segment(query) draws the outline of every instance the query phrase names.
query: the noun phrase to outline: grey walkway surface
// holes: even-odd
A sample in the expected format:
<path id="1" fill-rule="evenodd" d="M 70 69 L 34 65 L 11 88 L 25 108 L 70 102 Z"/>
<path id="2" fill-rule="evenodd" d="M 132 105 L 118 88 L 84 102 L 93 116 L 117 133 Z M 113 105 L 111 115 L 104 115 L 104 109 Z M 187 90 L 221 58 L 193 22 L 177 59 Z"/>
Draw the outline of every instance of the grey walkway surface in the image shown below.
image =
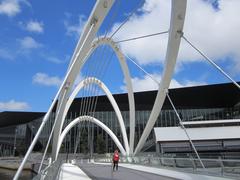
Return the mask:
<path id="1" fill-rule="evenodd" d="M 91 178 L 95 180 L 111 180 L 109 179 L 118 180 L 173 180 L 173 178 L 170 178 L 158 175 L 135 170 L 122 167 L 119 167 L 118 171 L 112 171 L 112 166 L 106 165 L 91 164 L 87 164 L 83 163 L 85 164 L 80 164 L 79 167 Z"/>

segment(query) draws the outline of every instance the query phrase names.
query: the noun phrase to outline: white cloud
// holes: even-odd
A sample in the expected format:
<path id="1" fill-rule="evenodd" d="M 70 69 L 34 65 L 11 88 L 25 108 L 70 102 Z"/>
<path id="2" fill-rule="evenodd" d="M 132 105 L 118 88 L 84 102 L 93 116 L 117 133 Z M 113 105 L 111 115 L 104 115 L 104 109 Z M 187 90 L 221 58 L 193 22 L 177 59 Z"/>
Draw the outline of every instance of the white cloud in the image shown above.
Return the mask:
<path id="1" fill-rule="evenodd" d="M 19 111 L 17 110 L 23 111 L 27 110 L 31 107 L 27 104 L 29 103 L 23 102 L 18 102 L 14 100 L 11 100 L 7 102 L 0 102 L 0 110 L 3 111 L 10 111 L 8 110 L 14 111 L 12 110 Z"/>
<path id="2" fill-rule="evenodd" d="M 64 25 L 66 29 L 66 34 L 70 36 L 74 36 L 75 38 L 79 38 L 82 31 L 86 22 L 86 20 L 84 19 L 86 19 L 84 15 L 80 15 L 78 21 L 78 22 L 79 23 L 75 24 L 70 23 L 70 20 L 71 14 L 67 13 L 65 13 L 66 19 L 64 21 Z"/>
<path id="3" fill-rule="evenodd" d="M 192 42 L 211 58 L 215 59 L 223 59 L 224 57 L 231 56 L 234 62 L 239 62 L 240 54 L 239 48 L 240 46 L 240 37 L 239 33 L 240 25 L 240 21 L 236 18 L 240 16 L 240 10 L 239 12 L 240 0 L 234 0 L 218 1 L 219 5 L 219 10 L 214 9 L 209 1 L 195 0 L 190 0 L 187 4 L 187 10 L 184 30 L 185 36 L 189 38 Z M 164 31 L 169 29 L 170 9 L 171 5 L 169 0 L 163 0 L 159 1 L 153 0 L 147 0 L 141 9 L 141 13 L 132 17 L 114 37 L 117 40 Z M 121 47 L 126 54 L 136 59 L 141 64 L 147 64 L 156 62 L 163 62 L 165 55 L 168 35 L 161 35 L 158 37 L 147 38 L 130 42 L 121 43 Z M 179 56 L 179 60 L 185 62 L 193 62 L 198 61 L 203 58 L 197 53 L 192 48 L 182 41 Z M 115 24 L 112 31 L 118 27 L 118 24 Z"/>
<path id="4" fill-rule="evenodd" d="M 54 86 L 58 87 L 62 84 L 63 80 L 64 79 L 57 76 L 49 76 L 49 75 L 45 73 L 39 72 L 40 73 L 36 73 L 33 77 L 32 80 L 34 84 L 37 84 L 47 86 Z M 79 83 L 85 78 L 80 74 L 82 73 L 78 74 L 75 81 L 73 85 L 73 87 L 76 87 L 78 83 Z"/>
<path id="5" fill-rule="evenodd" d="M 158 88 L 158 84 L 149 77 L 149 76 L 146 75 L 142 78 L 136 77 L 132 78 L 132 80 L 133 88 L 134 92 L 143 91 L 152 90 L 156 90 Z M 150 75 L 159 82 L 160 82 L 161 76 L 156 74 L 152 74 Z M 126 87 L 125 85 L 121 87 L 121 90 L 125 92 L 126 92 Z"/>
<path id="6" fill-rule="evenodd" d="M 5 0 L 1 2 L 0 5 L 0 14 L 2 14 L 6 15 L 10 17 L 14 16 L 19 13 L 21 12 L 20 5 L 19 6 L 19 1 L 15 0 Z"/>
<path id="7" fill-rule="evenodd" d="M 0 58 L 11 60 L 15 59 L 14 58 L 14 55 L 7 50 L 5 49 L 0 48 Z"/>
<path id="8" fill-rule="evenodd" d="M 59 58 L 53 55 L 49 55 L 49 53 L 45 52 L 46 53 L 41 53 L 40 56 L 44 59 L 50 62 L 57 64 L 61 64 L 67 62 L 69 58 L 69 55 L 67 55 L 62 59 Z"/>
<path id="9" fill-rule="evenodd" d="M 36 73 L 33 77 L 33 83 L 46 86 L 57 86 L 57 87 L 61 85 L 62 81 L 62 79 L 56 76 L 52 76 L 52 77 L 45 73 L 38 72 L 40 73 Z"/>
<path id="10" fill-rule="evenodd" d="M 34 21 L 29 21 L 26 26 L 26 30 L 31 31 L 29 32 L 43 33 L 44 31 L 44 27 L 43 29 L 44 24 L 42 22 Z"/>
<path id="11" fill-rule="evenodd" d="M 65 62 L 60 59 L 56 57 L 52 56 L 49 56 L 45 58 L 47 59 L 47 60 L 54 63 L 59 64 L 64 63 L 62 62 Z"/>
<path id="12" fill-rule="evenodd" d="M 29 36 L 28 36 L 24 37 L 25 38 L 19 40 L 21 48 L 25 50 L 27 50 L 34 49 L 42 47 L 42 44 L 37 42 L 36 40 Z"/>
<path id="13" fill-rule="evenodd" d="M 146 75 L 142 78 L 136 77 L 132 78 L 133 88 L 134 92 L 145 91 L 156 90 L 158 89 L 158 85 L 153 79 Z M 181 82 L 177 81 L 176 79 L 172 79 L 170 85 L 170 89 L 174 88 L 187 87 L 202 85 L 207 84 L 204 82 L 192 81 L 188 80 L 184 80 Z M 151 74 L 151 75 L 156 81 L 160 82 L 161 80 L 161 75 L 157 74 Z M 126 86 L 125 85 L 120 87 L 123 92 L 126 92 Z"/>
<path id="14" fill-rule="evenodd" d="M 170 89 L 177 88 L 188 87 L 192 87 L 197 86 L 206 85 L 207 83 L 203 81 L 196 81 L 188 80 L 184 80 L 181 82 L 178 81 L 174 79 L 173 78 L 170 84 Z"/>
<path id="15" fill-rule="evenodd" d="M 26 0 L 2 0 L 0 3 L 0 14 L 6 15 L 10 17 L 11 17 L 15 16 L 21 12 L 21 8 L 20 4 L 24 4 L 30 7 L 31 7 L 31 4 Z"/>

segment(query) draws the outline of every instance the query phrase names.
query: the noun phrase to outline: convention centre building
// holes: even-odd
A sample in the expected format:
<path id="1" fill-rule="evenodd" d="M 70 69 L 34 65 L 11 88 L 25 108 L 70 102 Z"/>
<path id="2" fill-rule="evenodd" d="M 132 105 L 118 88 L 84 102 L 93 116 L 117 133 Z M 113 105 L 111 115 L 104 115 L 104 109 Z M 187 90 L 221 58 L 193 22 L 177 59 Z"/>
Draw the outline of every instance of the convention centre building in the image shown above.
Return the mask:
<path id="1" fill-rule="evenodd" d="M 206 85 L 201 86 L 178 88 L 169 90 L 169 94 L 186 129 L 191 135 L 196 148 L 200 154 L 230 155 L 237 154 L 240 150 L 240 128 L 240 90 L 230 83 Z M 32 140 L 38 128 L 45 113 L 43 112 L 11 112 L 0 112 L 0 156 L 22 154 L 24 154 Z M 175 156 L 192 153 L 192 148 L 188 140 L 182 133 L 179 121 L 167 97 L 153 129 L 144 146 L 142 151 L 164 154 L 174 154 Z M 97 126 L 89 122 L 82 122 L 73 128 L 66 137 L 61 148 L 62 152 L 90 154 L 112 152 L 116 147 L 114 143 L 107 133 Z M 149 117 L 157 92 L 158 91 L 147 91 L 134 93 L 136 113 L 135 142 L 135 146 L 140 138 Z M 98 119 L 108 126 L 117 136 L 122 142 L 122 136 L 117 118 L 113 109 L 107 97 L 101 96 L 89 98 L 97 102 L 91 115 Z M 124 121 L 129 136 L 129 110 L 127 94 L 115 94 L 114 97 L 121 111 Z M 55 113 L 53 112 L 43 131 L 39 140 L 33 151 L 42 151 L 47 141 L 54 119 Z M 84 98 L 76 98 L 71 106 L 66 119 L 65 125 L 82 114 L 81 105 L 84 101 Z"/>

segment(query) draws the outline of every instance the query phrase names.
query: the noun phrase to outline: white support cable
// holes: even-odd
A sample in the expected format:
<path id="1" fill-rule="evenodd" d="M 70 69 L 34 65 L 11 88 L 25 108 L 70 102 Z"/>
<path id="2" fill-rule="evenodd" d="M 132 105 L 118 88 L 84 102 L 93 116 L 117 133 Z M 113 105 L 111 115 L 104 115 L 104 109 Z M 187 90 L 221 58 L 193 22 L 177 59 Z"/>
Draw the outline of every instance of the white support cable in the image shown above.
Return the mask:
<path id="1" fill-rule="evenodd" d="M 95 75 L 92 75 L 92 77 L 96 77 L 99 76 L 98 79 L 101 79 L 102 72 L 105 72 L 104 67 L 105 69 L 106 59 L 108 58 L 105 58 L 106 53 L 102 52 L 103 53 L 100 57 L 96 57 L 99 58 L 97 62 L 99 62 L 97 66 L 97 64 L 95 64 L 96 69 L 92 72 L 95 72 Z M 92 112 L 93 110 L 93 108 L 96 100 L 96 103 L 98 98 L 97 94 L 99 93 L 98 88 L 98 87 L 93 84 L 91 84 L 92 89 L 89 90 L 93 93 L 91 94 L 95 94 L 95 96 L 91 96 L 90 102 L 91 100 L 91 102 L 88 108 L 88 112 Z M 107 50 L 105 46 L 103 51 Z M 101 58 L 103 59 L 100 59 Z"/>
<path id="2" fill-rule="evenodd" d="M 86 98 L 86 105 L 84 109 L 84 113 L 82 114 L 89 115 L 90 115 L 90 113 L 93 109 L 92 107 L 96 107 L 93 105 L 97 103 L 97 96 L 95 97 L 91 96 L 91 94 L 89 93 L 96 94 L 99 92 L 97 87 L 92 84 L 89 84 L 85 89 L 86 93 L 88 94 Z M 95 67 L 94 71 L 90 71 L 89 72 L 87 76 L 89 76 L 91 72 L 95 73 L 94 77 L 95 76 L 100 75 L 101 77 L 101 70 L 105 68 L 104 67 L 105 61 L 98 60 L 98 65 L 91 63 L 92 64 L 90 67 L 90 64 L 88 70 L 93 69 Z M 98 56 L 102 57 L 107 53 L 104 53 L 106 49 L 106 47 L 103 47 L 103 50 L 99 53 Z M 89 126 L 90 121 L 87 126 Z M 93 60 L 94 60 L 94 58 L 90 59 Z M 103 54 L 101 55 L 99 55 L 99 54 Z M 96 54 L 95 52 L 94 54 Z M 104 72 L 103 70 L 102 72 Z M 91 76 L 93 76 L 92 74 Z M 94 109 L 95 112 L 95 108 Z M 101 65 L 102 64 L 104 65 Z M 102 68 L 99 68 L 100 67 Z"/>
<path id="3" fill-rule="evenodd" d="M 87 87 L 84 87 L 82 91 L 81 105 L 80 110 L 80 115 L 84 115 L 85 111 L 86 99 L 88 99 L 88 96 L 86 95 Z M 93 55 L 94 57 L 96 53 L 92 54 L 88 57 L 90 58 L 87 58 L 86 63 L 87 61 L 85 68 L 86 66 L 86 71 L 84 79 L 85 78 L 86 78 L 90 76 L 90 70 L 89 72 L 90 67 L 89 69 L 90 63 L 91 61 L 89 60 L 93 59 Z"/>
<path id="4" fill-rule="evenodd" d="M 88 101 L 86 111 L 86 115 L 89 115 L 90 111 L 90 107 L 92 106 L 94 98 L 94 97 L 91 95 L 95 93 L 95 89 L 97 89 L 92 85 L 94 84 L 90 84 L 85 88 L 88 88 L 88 94 L 87 98 L 88 96 Z M 90 72 L 88 77 L 93 77 L 97 76 L 98 72 L 100 68 L 98 67 L 102 67 L 100 65 L 101 61 L 97 61 L 97 63 L 94 63 L 95 58 L 96 60 L 96 55 L 97 53 L 94 53 L 94 58 L 90 59 L 94 62 L 90 63 L 93 65 L 91 66 L 89 66 L 89 68 Z M 104 54 L 105 49 L 104 49 L 99 53 Z M 97 57 L 100 55 L 98 53 L 98 56 Z M 92 74 L 95 73 L 95 75 Z M 99 65 L 96 64 L 98 63 Z M 89 127 L 89 122 L 88 125 Z"/>
<path id="5" fill-rule="evenodd" d="M 111 17 L 111 18 L 106 29 L 104 36 L 104 38 L 107 36 L 110 30 L 113 25 L 114 21 L 115 20 L 118 13 L 119 8 L 120 4 L 120 0 L 117 0 L 115 1 L 116 7 L 117 10 L 114 11 L 112 16 Z"/>
<path id="6" fill-rule="evenodd" d="M 57 121 L 55 120 L 53 125 L 52 128 L 51 132 L 49 136 L 48 141 L 46 145 L 42 159 L 38 170 L 38 175 L 40 173 L 42 166 L 44 160 L 49 146 L 51 140 L 54 130 L 55 126 Z M 63 95 L 65 96 L 67 89 L 65 89 Z M 61 104 L 63 103 L 62 101 Z"/>
<path id="7" fill-rule="evenodd" d="M 131 80 L 129 70 L 127 65 L 126 62 L 125 56 L 124 56 L 119 48 L 113 40 L 109 38 L 100 38 L 99 40 L 95 40 L 95 42 L 93 42 L 93 46 L 92 51 L 96 48 L 100 46 L 105 44 L 111 47 L 114 52 L 117 56 L 121 66 L 126 82 L 128 91 L 128 95 L 130 111 L 130 144 L 131 154 L 133 150 L 134 138 L 134 131 L 133 131 L 135 124 L 135 106 L 133 93 Z M 90 51 L 89 53 L 91 53 Z"/>
<path id="8" fill-rule="evenodd" d="M 184 130 L 190 142 L 190 143 L 194 150 L 196 154 L 198 159 L 199 159 L 201 165 L 205 170 L 205 167 L 193 143 L 189 135 L 188 134 L 187 130 L 186 130 L 184 125 L 183 124 L 181 119 L 172 101 L 168 93 L 168 92 L 167 90 L 166 94 L 176 114 L 178 119 L 181 126 Z M 125 55 L 129 60 L 130 60 L 140 69 L 148 76 L 159 86 L 160 83 L 145 70 L 133 60 L 127 56 Z"/>
<path id="9" fill-rule="evenodd" d="M 166 95 L 168 98 L 170 102 L 170 103 L 174 110 L 176 114 L 179 121 L 180 125 L 184 131 L 189 140 L 190 143 L 195 153 L 196 154 L 199 161 L 203 169 L 205 170 L 205 167 L 196 149 L 194 144 L 191 139 L 183 123 L 182 122 L 182 121 L 172 101 L 170 97 L 167 88 L 166 91 Z"/>
<path id="10" fill-rule="evenodd" d="M 127 55 L 125 54 L 123 55 L 126 57 L 134 64 L 147 75 L 156 83 L 159 85 L 160 83 L 149 73 L 145 70 L 131 58 Z"/>
<path id="11" fill-rule="evenodd" d="M 94 24 L 91 24 L 91 25 L 88 31 L 81 47 L 79 52 L 76 55 L 76 57 L 70 66 L 68 70 L 62 85 L 63 87 L 65 83 L 67 83 L 68 80 L 71 79 L 72 74 L 71 74 L 76 65 L 77 62 L 80 54 L 81 49 L 83 49 L 86 42 L 91 34 L 92 30 L 93 32 Z M 58 142 L 59 134 L 56 133 L 57 138 L 56 138 L 54 133 L 53 142 L 53 148 L 55 148 Z M 60 114 L 56 114 L 55 122 L 56 120 L 57 122 L 59 115 Z M 58 112 L 63 109 L 62 108 L 60 105 L 59 108 L 56 108 L 60 110 Z M 65 99 L 66 100 L 64 96 L 63 97 L 62 95 L 63 99 L 59 99 L 62 101 Z M 72 82 L 71 86 L 68 86 L 69 89 L 73 84 L 75 82 Z M 60 94 L 62 88 L 60 88 L 59 91 L 60 91 L 59 94 Z M 53 149 L 52 153 L 54 153 L 53 151 L 56 149 Z M 55 132 L 55 128 L 56 128 L 55 126 L 54 130 Z M 76 79 L 76 74 L 75 77 Z M 55 138 L 55 143 L 54 141 Z M 56 131 L 58 131 L 57 129 Z"/>
<path id="12" fill-rule="evenodd" d="M 136 40 L 140 39 L 145 38 L 156 36 L 168 33 L 170 31 L 163 31 L 161 32 L 150 34 L 145 35 L 131 38 L 120 40 L 116 41 L 115 43 L 120 43 L 130 41 Z"/>
<path id="13" fill-rule="evenodd" d="M 182 38 L 193 48 L 200 54 L 211 64 L 216 68 L 226 77 L 233 83 L 237 86 L 236 87 L 240 89 L 240 85 L 234 80 L 220 67 L 213 61 L 208 57 L 199 49 L 195 46 L 182 34 Z"/>
<path id="14" fill-rule="evenodd" d="M 108 58 L 107 57 L 105 61 L 103 61 L 103 69 L 102 67 L 99 71 L 99 77 L 100 75 L 99 80 L 101 76 L 103 78 L 105 74 L 105 73 L 108 68 L 113 56 L 113 51 L 110 56 Z M 90 111 L 94 113 L 93 114 L 92 116 L 94 117 L 95 112 L 98 99 L 98 96 L 94 97 L 93 103 L 93 107 L 92 105 Z M 99 94 L 99 88 L 95 86 L 96 87 L 95 90 L 96 94 Z"/>
<path id="15" fill-rule="evenodd" d="M 124 25 L 125 25 L 132 16 L 137 10 L 140 6 L 140 5 L 146 1 L 142 0 L 141 0 L 137 6 L 136 5 L 135 9 L 132 10 L 132 11 L 123 22 L 123 23 L 120 24 L 120 25 L 113 33 L 110 37 L 112 40 L 112 38 L 123 26 Z"/>
<path id="16" fill-rule="evenodd" d="M 88 113 L 90 112 L 92 105 L 93 104 L 94 104 L 95 97 L 93 97 L 89 94 L 92 92 L 92 93 L 96 92 L 96 87 L 93 86 L 93 84 L 89 85 L 85 88 L 86 90 L 84 91 L 88 91 L 87 99 L 86 112 L 86 113 L 84 114 L 89 115 Z M 100 70 L 103 69 L 98 67 L 102 67 L 101 65 L 102 61 L 98 61 L 97 60 L 98 64 L 99 65 L 92 63 L 92 64 L 91 68 L 90 65 L 88 70 L 92 69 L 94 70 L 89 71 L 89 75 L 93 77 L 94 76 L 96 77 L 98 73 L 102 71 Z M 106 47 L 104 46 L 102 51 L 99 53 L 98 54 L 99 57 L 104 57 L 106 49 Z M 90 75 L 90 71 L 91 72 L 95 73 L 95 75 Z M 94 58 L 91 59 L 94 61 Z M 105 62 L 104 60 L 103 63 Z M 88 75 L 87 77 L 89 77 Z M 102 55 L 99 55 L 100 54 Z M 94 68 L 96 69 L 93 69 Z"/>
<path id="17" fill-rule="evenodd" d="M 68 79 L 70 83 L 70 87 L 72 87 L 73 83 L 73 79 L 74 81 L 77 75 L 77 74 L 84 64 L 86 59 L 85 60 L 88 51 L 90 50 L 92 41 L 95 37 L 95 36 L 107 14 L 111 8 L 114 2 L 114 0 L 98 0 L 95 4 L 95 5 L 92 11 L 84 28 L 84 30 L 81 37 L 81 41 L 83 42 L 81 48 L 78 48 L 79 50 L 76 56 L 79 60 L 74 64 L 70 64 L 74 66 Z M 59 115 L 59 120 L 55 128 L 53 145 L 52 156 L 55 157 L 57 144 L 59 139 L 60 132 L 62 128 L 63 122 L 64 120 Z M 61 108 L 62 113 L 65 107 L 63 106 L 59 108 Z M 65 102 L 67 100 L 67 96 L 66 96 L 64 98 L 63 96 Z M 94 28 L 90 30 L 93 24 Z M 85 38 L 86 42 L 83 41 Z M 90 33 L 90 34 L 87 33 L 91 32 Z"/>
<path id="18" fill-rule="evenodd" d="M 75 148 L 74 148 L 74 157 L 76 157 L 76 152 L 77 152 L 78 146 L 80 142 L 80 135 L 81 135 L 81 130 L 83 129 L 81 127 L 79 128 L 79 125 L 80 123 L 78 123 L 77 128 L 78 131 L 77 131 L 78 133 L 77 133 L 76 144 L 75 144 Z M 79 130 L 80 129 L 80 130 Z M 80 150 L 80 149 L 79 150 Z"/>
<path id="19" fill-rule="evenodd" d="M 87 115 L 88 111 L 89 101 L 91 101 L 90 93 L 91 91 L 91 85 L 89 85 L 83 88 L 83 97 L 82 95 L 83 103 L 83 108 L 81 112 L 79 112 L 83 115 Z M 96 51 L 95 53 L 90 55 L 90 57 L 85 61 L 88 61 L 88 63 L 86 67 L 86 73 L 85 78 L 89 78 L 88 77 L 92 76 L 91 73 L 92 72 L 91 69 L 94 69 L 91 67 L 94 67 L 93 63 L 90 61 L 93 61 L 95 56 L 96 56 L 96 54 L 100 52 Z M 95 72 L 95 70 L 93 71 L 94 72 Z M 103 49 L 102 51 L 104 51 Z M 101 51 L 100 53 L 102 53 Z"/>

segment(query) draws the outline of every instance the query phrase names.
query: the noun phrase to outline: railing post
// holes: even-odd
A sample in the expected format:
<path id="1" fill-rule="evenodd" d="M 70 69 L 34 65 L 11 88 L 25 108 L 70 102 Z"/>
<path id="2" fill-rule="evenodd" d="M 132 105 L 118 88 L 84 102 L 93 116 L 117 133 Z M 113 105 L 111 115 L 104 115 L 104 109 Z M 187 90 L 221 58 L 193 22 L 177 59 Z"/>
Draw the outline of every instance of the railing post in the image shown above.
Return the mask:
<path id="1" fill-rule="evenodd" d="M 196 165 L 194 157 L 193 159 L 192 156 L 189 158 L 193 166 L 193 170 L 194 172 L 197 168 L 197 165 Z"/>
<path id="2" fill-rule="evenodd" d="M 221 158 L 220 156 L 218 159 L 218 160 L 221 167 L 221 174 L 223 177 L 224 173 L 224 164 L 222 159 Z"/>
<path id="3" fill-rule="evenodd" d="M 173 167 L 176 168 L 177 167 L 176 158 L 173 158 Z"/>

